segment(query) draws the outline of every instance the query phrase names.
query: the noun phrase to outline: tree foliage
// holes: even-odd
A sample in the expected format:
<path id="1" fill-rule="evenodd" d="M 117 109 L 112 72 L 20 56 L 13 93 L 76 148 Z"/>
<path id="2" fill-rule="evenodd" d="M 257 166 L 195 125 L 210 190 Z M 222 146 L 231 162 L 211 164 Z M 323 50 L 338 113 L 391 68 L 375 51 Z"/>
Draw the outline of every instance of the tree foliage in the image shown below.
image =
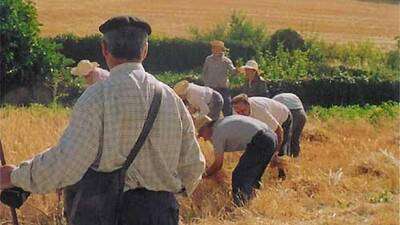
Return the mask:
<path id="1" fill-rule="evenodd" d="M 1 67 L 0 82 L 2 83 L 1 94 L 5 94 L 10 90 L 14 88 L 24 86 L 28 87 L 39 83 L 43 83 L 52 88 L 56 85 L 67 84 L 70 80 L 68 77 L 69 73 L 65 71 L 67 65 L 71 64 L 73 61 L 68 59 L 58 52 L 58 45 L 48 40 L 43 39 L 39 37 L 40 25 L 38 22 L 36 9 L 32 2 L 21 0 L 0 0 L 0 47 L 1 45 L 0 58 Z"/>

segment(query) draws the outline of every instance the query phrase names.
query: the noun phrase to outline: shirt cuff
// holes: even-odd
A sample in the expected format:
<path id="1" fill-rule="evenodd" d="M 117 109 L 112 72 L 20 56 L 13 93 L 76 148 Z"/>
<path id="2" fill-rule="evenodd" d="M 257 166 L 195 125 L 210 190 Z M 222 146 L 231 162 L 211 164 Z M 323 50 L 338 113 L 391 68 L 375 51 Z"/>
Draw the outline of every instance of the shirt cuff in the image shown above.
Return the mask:
<path id="1" fill-rule="evenodd" d="M 186 197 L 190 197 L 193 193 L 199 184 L 202 178 L 202 174 L 196 181 L 190 184 L 186 184 L 185 187 L 185 189 Z"/>
<path id="2" fill-rule="evenodd" d="M 20 167 L 22 166 L 15 168 L 11 173 L 11 184 L 14 186 L 19 187 L 25 190 L 26 191 L 31 191 L 29 187 L 30 175 L 29 170 L 27 170 L 27 167 Z"/>

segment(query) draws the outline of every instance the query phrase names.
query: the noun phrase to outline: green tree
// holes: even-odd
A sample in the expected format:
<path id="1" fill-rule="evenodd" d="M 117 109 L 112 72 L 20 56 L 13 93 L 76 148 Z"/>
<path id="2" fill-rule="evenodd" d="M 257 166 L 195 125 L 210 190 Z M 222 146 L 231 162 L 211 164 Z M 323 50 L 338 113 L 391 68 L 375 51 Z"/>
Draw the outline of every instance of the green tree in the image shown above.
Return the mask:
<path id="1" fill-rule="evenodd" d="M 59 91 L 58 85 L 62 85 L 66 86 L 71 84 L 71 79 L 68 78 L 69 72 L 65 71 L 66 66 L 74 62 L 56 51 L 59 46 L 52 42 L 39 37 L 40 25 L 38 22 L 36 9 L 33 3 L 29 1 L 19 0 L 0 0 L 0 67 L 1 96 L 14 88 L 23 86 L 29 87 L 35 84 L 42 83 Z"/>
<path id="2" fill-rule="evenodd" d="M 305 41 L 304 40 L 300 34 L 294 30 L 290 29 L 280 29 L 282 30 L 278 30 L 271 36 L 270 45 L 270 50 L 272 54 L 276 54 L 280 44 L 282 44 L 284 50 L 290 52 L 294 51 L 295 50 L 300 50 L 304 49 L 305 45 Z"/>
<path id="3" fill-rule="evenodd" d="M 231 15 L 229 21 L 215 25 L 215 27 L 209 31 L 202 32 L 196 28 L 191 28 L 190 31 L 194 40 L 201 41 L 222 40 L 229 43 L 234 43 L 257 47 L 258 48 L 264 48 L 267 43 L 268 39 L 266 28 L 265 24 L 257 24 L 252 22 L 244 13 L 235 11 Z"/>

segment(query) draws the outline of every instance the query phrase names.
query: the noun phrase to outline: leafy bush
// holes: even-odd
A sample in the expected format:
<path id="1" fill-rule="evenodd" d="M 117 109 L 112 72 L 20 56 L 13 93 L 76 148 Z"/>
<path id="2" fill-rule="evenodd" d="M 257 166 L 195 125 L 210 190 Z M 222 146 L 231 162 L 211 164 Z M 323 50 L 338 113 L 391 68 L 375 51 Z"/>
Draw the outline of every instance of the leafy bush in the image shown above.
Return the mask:
<path id="1" fill-rule="evenodd" d="M 290 29 L 280 29 L 282 30 L 278 30 L 271 36 L 270 45 L 270 50 L 273 55 L 275 55 L 279 49 L 279 46 L 282 45 L 284 50 L 290 52 L 294 51 L 295 50 L 300 50 L 304 49 L 305 45 L 305 41 L 304 40 L 300 34 L 294 30 Z"/>
<path id="2" fill-rule="evenodd" d="M 294 80 L 299 79 L 303 79 L 309 77 L 314 77 L 316 71 L 316 67 L 318 63 L 309 59 L 309 52 L 307 51 L 293 50 L 295 51 L 289 52 L 284 50 L 281 44 L 276 51 L 275 55 L 267 51 L 265 53 L 258 56 L 257 59 L 260 67 L 264 72 L 263 76 L 268 79 L 276 80 L 281 79 Z"/>
<path id="3" fill-rule="evenodd" d="M 399 79 L 400 72 L 395 66 L 399 67 L 399 63 L 396 58 L 399 50 L 394 50 L 387 53 L 383 51 L 376 45 L 368 41 L 364 42 L 355 43 L 339 44 L 331 44 L 326 48 L 324 50 L 327 60 L 327 64 L 341 66 L 350 70 L 362 70 L 367 72 L 371 76 L 378 77 L 381 79 L 386 79 L 395 80 Z"/>
<path id="4" fill-rule="evenodd" d="M 50 42 L 39 37 L 39 24 L 37 20 L 37 14 L 32 2 L 21 0 L 2 0 L 0 3 L 0 44 L 1 48 L 0 55 L 0 82 L 5 85 L 1 89 L 1 96 L 14 88 L 23 86 L 29 88 L 35 85 L 40 85 L 43 83 L 52 89 L 53 93 L 53 97 L 58 96 L 59 86 L 68 84 L 68 79 L 60 79 L 60 77 L 69 76 L 65 71 L 65 67 L 72 62 L 57 51 L 59 47 L 54 43 Z"/>
<path id="5" fill-rule="evenodd" d="M 387 62 L 387 66 L 391 69 L 398 72 L 397 75 L 398 76 L 400 76 L 400 36 L 398 36 L 395 38 L 397 42 L 397 49 L 393 50 L 388 52 Z"/>
<path id="6" fill-rule="evenodd" d="M 24 73 L 29 71 L 35 59 L 31 57 L 31 53 L 36 50 L 38 39 L 39 25 L 37 21 L 37 15 L 34 6 L 21 0 L 5 0 L 0 2 L 0 35 L 1 47 L 0 56 L 2 82 L 9 81 L 11 78 L 21 83 L 27 83 L 32 79 L 29 73 Z"/>
<path id="7" fill-rule="evenodd" d="M 193 40 L 198 41 L 210 41 L 215 39 L 220 40 L 231 43 L 244 44 L 242 45 L 252 46 L 261 49 L 267 44 L 268 40 L 265 24 L 256 24 L 249 20 L 245 14 L 241 12 L 234 11 L 230 17 L 230 19 L 228 22 L 217 24 L 214 28 L 209 31 L 203 32 L 196 28 L 191 28 L 190 31 L 192 35 Z"/>

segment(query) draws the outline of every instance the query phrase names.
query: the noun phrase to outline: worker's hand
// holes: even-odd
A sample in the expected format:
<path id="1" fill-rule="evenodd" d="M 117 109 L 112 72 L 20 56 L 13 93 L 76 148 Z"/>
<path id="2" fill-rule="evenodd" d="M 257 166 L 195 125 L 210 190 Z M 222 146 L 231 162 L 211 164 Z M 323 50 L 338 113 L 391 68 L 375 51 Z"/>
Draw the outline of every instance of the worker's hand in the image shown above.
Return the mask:
<path id="1" fill-rule="evenodd" d="M 202 176 L 203 179 L 206 179 L 210 177 L 207 173 L 208 172 L 204 172 Z"/>
<path id="2" fill-rule="evenodd" d="M 0 167 L 0 190 L 9 189 L 7 188 L 12 188 L 13 186 L 11 182 L 11 175 L 12 171 L 16 168 L 14 165 L 5 165 Z"/>

